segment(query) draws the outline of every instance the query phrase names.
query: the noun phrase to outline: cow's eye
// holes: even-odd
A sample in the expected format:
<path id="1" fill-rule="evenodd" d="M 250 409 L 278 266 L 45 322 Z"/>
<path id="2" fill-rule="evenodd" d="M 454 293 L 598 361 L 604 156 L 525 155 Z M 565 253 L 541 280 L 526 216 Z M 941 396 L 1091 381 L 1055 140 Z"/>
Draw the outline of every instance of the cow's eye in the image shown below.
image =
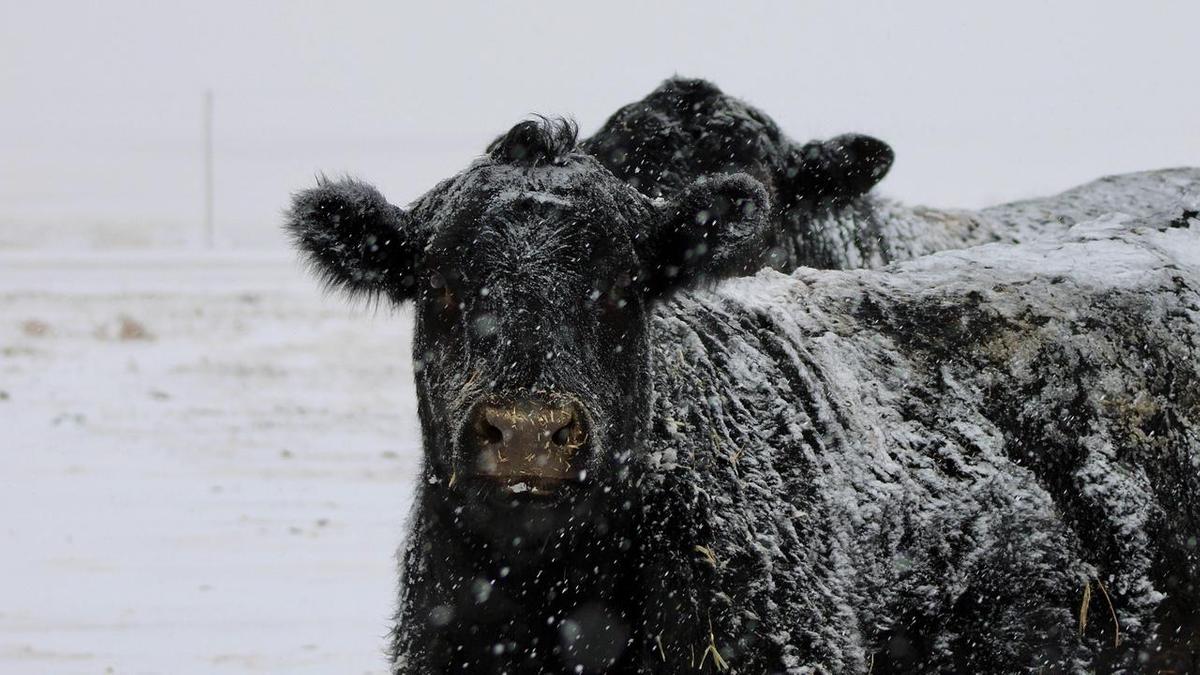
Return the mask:
<path id="1" fill-rule="evenodd" d="M 448 329 L 458 322 L 461 311 L 461 300 L 440 273 L 435 272 L 430 275 L 429 288 L 426 294 L 430 317 L 434 323 L 436 328 Z"/>
<path id="2" fill-rule="evenodd" d="M 606 293 L 602 294 L 600 305 L 602 316 L 606 321 L 615 322 L 621 322 L 625 320 L 626 308 L 628 305 L 628 301 L 621 289 L 615 288 Z"/>
<path id="3" fill-rule="evenodd" d="M 435 294 L 439 311 L 447 315 L 457 313 L 459 309 L 459 301 L 455 293 L 448 288 L 443 288 Z"/>

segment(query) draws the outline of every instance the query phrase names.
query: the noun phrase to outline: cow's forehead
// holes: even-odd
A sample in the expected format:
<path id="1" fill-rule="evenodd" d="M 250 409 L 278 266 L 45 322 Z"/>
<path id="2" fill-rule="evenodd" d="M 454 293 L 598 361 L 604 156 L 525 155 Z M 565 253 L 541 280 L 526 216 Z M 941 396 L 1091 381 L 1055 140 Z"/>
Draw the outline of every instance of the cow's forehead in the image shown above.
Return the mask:
<path id="1" fill-rule="evenodd" d="M 597 190 L 609 189 L 620 181 L 590 157 L 579 155 L 572 155 L 559 164 L 531 167 L 512 166 L 487 158 L 477 160 L 451 182 L 450 193 L 468 197 L 486 196 L 490 199 L 508 199 L 517 196 L 533 194 L 582 197 Z"/>
<path id="2" fill-rule="evenodd" d="M 419 218 L 427 219 L 434 228 L 459 226 L 488 212 L 495 212 L 519 204 L 544 204 L 613 218 L 643 207 L 641 195 L 590 157 L 576 153 L 563 158 L 562 163 L 534 167 L 512 166 L 486 157 L 477 160 L 460 174 L 444 182 L 413 204 Z"/>
<path id="3" fill-rule="evenodd" d="M 496 209 L 501 211 L 514 209 L 514 207 L 525 204 L 537 205 L 562 209 L 571 209 L 578 199 L 569 193 L 563 194 L 545 190 L 513 188 L 499 191 L 492 199 L 492 203 L 496 205 Z"/>
<path id="4" fill-rule="evenodd" d="M 504 194 L 489 195 L 477 208 L 463 211 L 459 218 L 446 224 L 435 248 L 456 258 L 490 259 L 502 264 L 513 258 L 533 263 L 539 260 L 548 264 L 566 255 L 593 254 L 613 250 L 613 246 L 627 237 L 626 228 L 619 217 L 602 209 L 598 209 L 585 199 L 542 191 L 514 191 Z"/>
<path id="5" fill-rule="evenodd" d="M 621 231 L 603 218 L 595 219 L 588 213 L 559 202 L 533 202 L 524 197 L 516 202 L 481 217 L 470 240 L 472 245 L 459 248 L 466 259 L 487 269 L 503 273 L 525 273 L 558 275 L 567 272 L 579 272 L 617 261 L 609 259 L 623 250 L 617 243 L 621 238 Z"/>
<path id="6" fill-rule="evenodd" d="M 650 213 L 648 201 L 589 157 L 570 156 L 560 165 L 517 167 L 483 158 L 427 195 L 417 209 L 417 217 L 430 227 L 432 266 L 460 273 L 463 279 L 502 278 L 502 274 L 564 279 L 602 272 L 612 266 L 628 267 L 633 261 L 631 230 Z"/>
<path id="7" fill-rule="evenodd" d="M 607 286 L 636 264 L 631 241 L 605 223 L 597 223 L 574 211 L 560 209 L 557 203 L 550 208 L 524 209 L 485 215 L 471 232 L 444 242 L 450 246 L 433 250 L 434 266 L 469 298 L 486 287 L 489 304 L 499 303 L 528 310 L 564 311 L 565 306 L 588 296 L 589 289 Z"/>

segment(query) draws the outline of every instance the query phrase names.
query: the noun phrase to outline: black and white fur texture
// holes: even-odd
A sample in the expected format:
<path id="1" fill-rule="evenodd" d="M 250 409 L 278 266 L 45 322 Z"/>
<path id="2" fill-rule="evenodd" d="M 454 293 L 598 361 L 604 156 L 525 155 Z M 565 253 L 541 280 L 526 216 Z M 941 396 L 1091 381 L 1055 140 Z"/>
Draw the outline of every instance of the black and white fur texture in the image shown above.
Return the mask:
<path id="1" fill-rule="evenodd" d="M 521 123 L 491 145 L 488 154 L 402 210 L 361 182 L 328 180 L 295 196 L 287 227 L 317 273 L 331 286 L 415 306 L 414 360 L 425 459 L 402 561 L 401 593 L 391 647 L 396 673 L 971 672 L 1134 670 L 1149 662 L 1177 668 L 1196 654 L 1172 629 L 1196 630 L 1197 531 L 1200 452 L 1196 367 L 1200 337 L 1200 226 L 1193 212 L 1084 224 L 1048 244 L 986 246 L 926 258 L 883 272 L 765 272 L 711 289 L 714 283 L 760 261 L 776 229 L 766 189 L 742 173 L 698 178 L 653 201 L 574 146 L 571 126 L 546 120 Z M 592 414 L 595 437 L 582 487 L 546 504 L 504 499 L 456 478 L 463 463 L 462 428 L 472 406 L 490 394 L 551 391 L 571 394 Z M 1199 179 L 1194 171 L 1142 175 L 1139 182 L 1173 184 L 1193 196 Z"/>
<path id="2" fill-rule="evenodd" d="M 644 98 L 620 108 L 596 133 L 580 144 L 612 172 L 649 197 L 669 196 L 702 175 L 746 172 L 767 187 L 772 206 L 767 249 L 744 270 L 748 273 L 767 265 L 786 273 L 800 266 L 833 269 L 874 268 L 929 253 L 993 242 L 1017 243 L 1060 233 L 1072 224 L 1116 210 L 1151 208 L 1177 202 L 1184 195 L 1178 181 L 1144 180 L 1140 174 L 1110 177 L 1053 197 L 977 210 L 945 209 L 906 205 L 870 191 L 887 174 L 896 156 L 886 142 L 861 134 L 845 134 L 825 141 L 793 142 L 766 113 L 703 80 L 677 77 L 668 80 Z M 1115 203 L 1114 195 L 1131 195 L 1130 203 Z"/>

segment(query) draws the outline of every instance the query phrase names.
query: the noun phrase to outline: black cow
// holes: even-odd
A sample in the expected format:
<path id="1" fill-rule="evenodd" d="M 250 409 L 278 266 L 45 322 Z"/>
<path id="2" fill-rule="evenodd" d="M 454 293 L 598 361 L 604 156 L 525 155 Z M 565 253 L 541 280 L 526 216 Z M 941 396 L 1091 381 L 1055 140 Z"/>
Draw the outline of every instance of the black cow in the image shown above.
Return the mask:
<path id="1" fill-rule="evenodd" d="M 487 155 L 402 210 L 362 182 L 328 181 L 295 197 L 287 227 L 318 273 L 332 286 L 417 307 L 413 351 L 425 460 L 403 561 L 402 593 L 391 647 L 397 673 L 770 672 L 1079 670 L 1109 661 L 1133 667 L 1138 648 L 1157 643 L 1161 588 L 1195 590 L 1196 475 L 1195 347 L 1198 273 L 1169 273 L 1167 257 L 1144 263 L 1150 281 L 1134 289 L 1073 282 L 1080 269 L 1057 257 L 1062 279 L 1039 282 L 1049 300 L 1027 291 L 1026 269 L 984 273 L 985 282 L 930 290 L 926 268 L 890 275 L 762 276 L 740 282 L 736 292 L 711 293 L 704 288 L 761 260 L 775 226 L 766 190 L 746 174 L 699 178 L 656 202 L 575 148 L 571 125 L 544 121 L 520 123 L 491 146 Z M 1094 350 L 1077 349 L 1068 330 L 1039 339 L 1039 329 L 1073 327 L 1071 314 L 1082 315 Z M 940 278 L 954 280 L 987 264 L 988 252 L 970 254 Z M 1125 643 L 1105 651 L 1113 634 L 1100 593 L 1109 594 Z M 1061 356 L 1069 366 L 1048 383 L 1034 366 Z M 1108 402 L 1083 395 L 1101 383 L 1122 395 Z M 1136 344 L 1150 345 L 1153 363 L 1125 360 Z M 1128 474 L 1151 470 L 1163 487 L 1158 492 Z M 1075 622 L 1084 592 L 1091 600 L 1088 626 Z M 1162 440 L 1170 461 L 1154 464 L 1151 450 Z M 1155 511 L 1172 494 L 1178 516 Z M 1121 456 L 1093 457 L 1108 442 Z M 1039 430 L 1040 415 L 1063 426 Z M 1005 389 L 1007 372 L 1021 388 Z"/>
<path id="2" fill-rule="evenodd" d="M 812 141 L 802 145 L 789 139 L 769 116 L 753 106 L 721 92 L 714 84 L 701 79 L 671 78 L 641 100 L 622 107 L 595 134 L 581 143 L 581 149 L 592 154 L 616 176 L 650 197 L 669 197 L 704 175 L 746 173 L 766 186 L 772 206 L 765 254 L 751 264 L 751 271 L 767 264 L 787 272 L 799 265 L 826 267 L 850 267 L 849 251 L 838 251 L 846 238 L 864 249 L 854 253 L 869 258 L 876 251 L 886 251 L 886 242 L 865 235 L 874 229 L 868 221 L 874 211 L 863 196 L 888 173 L 894 158 L 892 149 L 883 141 L 860 134 L 846 134 L 827 141 Z M 863 230 L 850 237 L 829 227 L 830 218 L 851 216 Z"/>
<path id="3" fill-rule="evenodd" d="M 697 178 L 710 174 L 746 172 L 764 184 L 780 209 L 828 207 L 845 204 L 865 194 L 887 174 L 895 155 L 886 142 L 861 134 L 845 134 L 826 141 L 812 141 L 801 145 L 788 138 L 768 115 L 745 102 L 723 93 L 716 85 L 702 79 L 676 78 L 668 79 L 640 101 L 627 104 L 614 113 L 594 135 L 580 143 L 581 149 L 597 157 L 610 171 L 651 197 L 670 196 Z"/>
<path id="4" fill-rule="evenodd" d="M 971 211 L 907 206 L 869 191 L 888 173 L 895 155 L 885 142 L 860 134 L 846 134 L 826 141 L 794 142 L 764 112 L 699 79 L 672 78 L 644 98 L 623 107 L 580 146 L 632 186 L 651 197 L 668 197 L 697 179 L 710 174 L 745 173 L 757 178 L 768 190 L 772 206 L 766 250 L 744 270 L 750 273 L 765 264 L 786 272 L 800 266 L 840 269 L 876 267 L 934 252 L 992 242 L 1020 242 L 1062 232 L 1068 225 L 1116 210 L 1152 210 L 1179 200 L 1188 182 L 1185 174 L 1180 181 L 1162 180 L 1158 174 L 1148 179 L 1143 174 L 1109 177 L 1053 197 Z"/>
<path id="5" fill-rule="evenodd" d="M 650 310 L 675 292 L 729 275 L 762 251 L 769 203 L 763 186 L 743 174 L 701 179 L 660 204 L 639 193 L 575 147 L 575 128 L 566 122 L 521 122 L 492 145 L 488 154 L 402 211 L 362 182 L 326 182 L 296 196 L 288 222 L 297 243 L 329 285 L 417 306 L 413 351 L 426 461 L 404 565 L 404 589 L 393 649 L 404 672 L 483 672 L 541 667 L 557 673 L 584 648 L 562 650 L 557 641 L 568 618 L 590 631 L 596 621 L 612 627 L 589 659 L 634 664 L 646 649 L 627 649 L 626 639 L 642 640 L 641 504 L 634 487 L 651 405 Z"/>

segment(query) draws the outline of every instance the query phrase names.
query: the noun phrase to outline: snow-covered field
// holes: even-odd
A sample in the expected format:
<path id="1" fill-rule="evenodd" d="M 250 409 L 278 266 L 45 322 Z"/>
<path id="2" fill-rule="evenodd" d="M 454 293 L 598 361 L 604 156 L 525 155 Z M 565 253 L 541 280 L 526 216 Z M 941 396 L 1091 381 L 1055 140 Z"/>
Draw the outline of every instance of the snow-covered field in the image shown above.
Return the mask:
<path id="1" fill-rule="evenodd" d="M 382 649 L 394 601 L 394 551 L 399 543 L 418 460 L 417 429 L 408 354 L 409 324 L 407 316 L 348 307 L 338 298 L 323 298 L 289 256 L 256 254 L 9 254 L 0 252 L 0 671 L 15 675 L 87 673 L 377 673 L 386 670 Z"/>

